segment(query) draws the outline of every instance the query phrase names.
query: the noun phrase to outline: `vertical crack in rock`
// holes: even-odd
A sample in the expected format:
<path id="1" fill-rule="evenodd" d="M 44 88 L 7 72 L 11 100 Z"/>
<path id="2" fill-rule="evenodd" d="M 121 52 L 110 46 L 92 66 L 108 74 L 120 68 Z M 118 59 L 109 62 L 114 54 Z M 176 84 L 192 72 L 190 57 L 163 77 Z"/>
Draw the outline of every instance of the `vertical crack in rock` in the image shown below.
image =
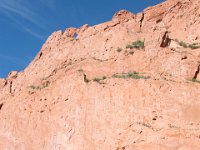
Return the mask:
<path id="1" fill-rule="evenodd" d="M 142 16 L 140 20 L 140 33 L 142 29 L 142 26 L 144 18 L 144 13 L 142 13 Z"/>
<path id="2" fill-rule="evenodd" d="M 168 35 L 168 31 L 167 30 L 164 34 L 164 36 L 162 38 L 162 42 L 160 46 L 160 47 L 164 48 L 169 46 L 171 42 L 171 40 Z"/>
<path id="3" fill-rule="evenodd" d="M 200 71 L 200 65 L 198 65 L 197 71 L 196 71 L 194 76 L 193 79 L 197 79 L 198 75 Z"/>
<path id="4" fill-rule="evenodd" d="M 10 94 L 12 94 L 12 86 L 13 82 L 11 80 L 9 90 Z"/>
<path id="5" fill-rule="evenodd" d="M 39 58 L 37 59 L 40 59 L 42 57 L 43 53 L 44 52 L 40 52 L 39 54 Z"/>
<path id="6" fill-rule="evenodd" d="M 4 104 L 2 102 L 0 105 L 0 110 L 1 110 Z"/>

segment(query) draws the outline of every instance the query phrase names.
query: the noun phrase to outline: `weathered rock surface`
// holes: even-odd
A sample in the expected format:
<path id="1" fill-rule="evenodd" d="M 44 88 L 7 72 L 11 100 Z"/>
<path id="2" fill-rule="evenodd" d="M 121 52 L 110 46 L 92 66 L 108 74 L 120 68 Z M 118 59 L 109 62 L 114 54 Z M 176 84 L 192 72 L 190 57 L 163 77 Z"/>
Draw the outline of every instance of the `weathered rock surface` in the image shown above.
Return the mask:
<path id="1" fill-rule="evenodd" d="M 7 79 L 0 79 L 0 149 L 7 150 L 127 150 L 200 150 L 200 86 L 199 82 L 200 50 L 198 46 L 200 33 L 199 27 L 200 0 L 169 0 L 161 4 L 145 9 L 142 13 L 136 14 L 123 10 L 115 14 L 111 21 L 91 27 L 84 25 L 78 29 L 71 28 L 53 33 L 47 40 L 38 54 L 30 65 L 22 72 L 11 72 Z M 144 48 L 140 44 L 140 49 L 130 47 L 131 42 L 144 41 Z"/>

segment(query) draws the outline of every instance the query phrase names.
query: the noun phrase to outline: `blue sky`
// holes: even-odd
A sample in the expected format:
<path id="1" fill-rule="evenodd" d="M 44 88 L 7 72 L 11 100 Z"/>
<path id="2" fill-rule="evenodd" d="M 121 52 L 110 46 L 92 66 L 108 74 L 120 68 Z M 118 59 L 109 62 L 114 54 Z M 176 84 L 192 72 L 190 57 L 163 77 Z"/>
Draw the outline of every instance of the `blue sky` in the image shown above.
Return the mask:
<path id="1" fill-rule="evenodd" d="M 57 30 L 63 30 L 69 27 L 79 27 L 86 23 L 91 26 L 97 24 L 110 20 L 114 14 L 121 9 L 125 9 L 135 13 L 141 12 L 145 7 L 152 6 L 161 2 L 165 0 L 31 0 L 0 0 L 0 77 L 5 78 L 10 71 L 13 70 L 21 71 L 28 65 L 38 52 L 45 41 L 49 35 L 53 32 Z"/>

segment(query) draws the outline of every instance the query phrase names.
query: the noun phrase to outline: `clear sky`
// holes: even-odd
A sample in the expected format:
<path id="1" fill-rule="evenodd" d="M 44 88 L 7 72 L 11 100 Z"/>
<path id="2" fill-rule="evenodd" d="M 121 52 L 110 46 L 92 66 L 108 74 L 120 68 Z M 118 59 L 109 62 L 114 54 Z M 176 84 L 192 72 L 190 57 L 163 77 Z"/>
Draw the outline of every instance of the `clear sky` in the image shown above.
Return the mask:
<path id="1" fill-rule="evenodd" d="M 57 30 L 63 30 L 69 27 L 79 27 L 85 24 L 89 24 L 90 26 L 104 22 L 110 20 L 114 14 L 121 9 L 125 9 L 134 13 L 141 12 L 145 7 L 152 6 L 161 2 L 165 0 L 0 0 L 0 77 L 5 78 L 10 71 L 13 70 L 21 71 L 28 65 L 38 52 L 45 41 L 49 35 L 53 32 Z"/>

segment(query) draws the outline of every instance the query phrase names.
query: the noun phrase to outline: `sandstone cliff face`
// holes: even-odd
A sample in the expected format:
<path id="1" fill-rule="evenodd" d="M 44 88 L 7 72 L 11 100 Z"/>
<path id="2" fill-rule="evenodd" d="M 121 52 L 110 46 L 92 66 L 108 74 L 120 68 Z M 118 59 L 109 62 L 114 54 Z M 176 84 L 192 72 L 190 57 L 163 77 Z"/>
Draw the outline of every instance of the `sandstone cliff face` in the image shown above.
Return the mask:
<path id="1" fill-rule="evenodd" d="M 111 21 L 98 25 L 90 27 L 86 24 L 79 28 L 71 28 L 53 33 L 47 40 L 38 54 L 30 65 L 22 72 L 11 72 L 6 79 L 0 79 L 0 149 L 5 150 L 118 150 L 142 150 L 146 149 L 159 150 L 200 150 L 200 86 L 199 82 L 200 50 L 199 46 L 200 40 L 200 32 L 198 28 L 200 24 L 200 0 L 169 0 L 161 4 L 145 9 L 142 13 L 134 14 L 123 10 L 115 14 Z"/>

